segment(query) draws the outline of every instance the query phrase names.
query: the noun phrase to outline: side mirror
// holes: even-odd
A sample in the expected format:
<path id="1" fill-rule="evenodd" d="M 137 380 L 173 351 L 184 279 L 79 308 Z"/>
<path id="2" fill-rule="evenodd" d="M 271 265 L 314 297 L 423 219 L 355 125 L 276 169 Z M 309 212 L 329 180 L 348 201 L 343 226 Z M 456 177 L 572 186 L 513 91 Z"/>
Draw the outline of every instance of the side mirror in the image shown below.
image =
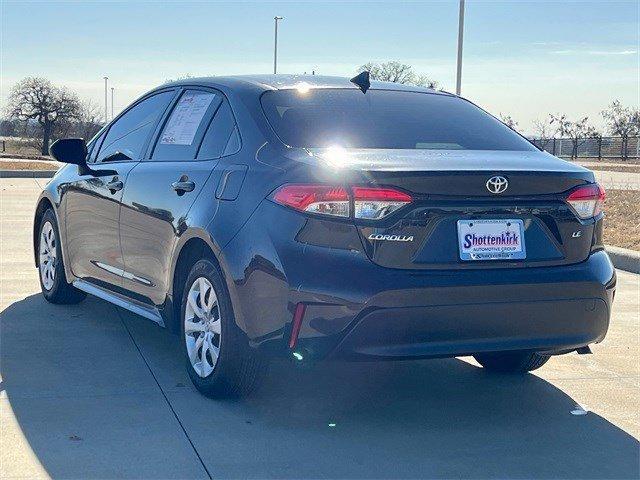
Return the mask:
<path id="1" fill-rule="evenodd" d="M 86 163 L 87 151 L 87 147 L 84 139 L 73 138 L 68 139 L 60 139 L 54 142 L 50 147 L 50 153 L 53 158 L 62 163 L 74 164 L 78 166 L 78 175 L 106 176 L 113 175 L 117 175 L 117 171 L 104 169 L 98 170 L 91 169 Z"/>
<path id="2" fill-rule="evenodd" d="M 86 167 L 87 147 L 85 142 L 83 139 L 73 138 L 68 139 L 60 139 L 56 141 L 51 145 L 49 150 L 52 157 L 59 162 L 77 165 L 81 167 Z"/>

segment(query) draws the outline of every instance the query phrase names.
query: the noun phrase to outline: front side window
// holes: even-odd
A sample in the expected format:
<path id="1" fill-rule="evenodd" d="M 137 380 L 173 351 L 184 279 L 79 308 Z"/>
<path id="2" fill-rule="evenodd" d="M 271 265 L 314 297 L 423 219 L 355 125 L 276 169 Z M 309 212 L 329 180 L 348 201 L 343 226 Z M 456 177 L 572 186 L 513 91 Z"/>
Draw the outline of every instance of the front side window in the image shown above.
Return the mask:
<path id="1" fill-rule="evenodd" d="M 153 130 L 156 123 L 168 105 L 174 95 L 174 91 L 165 91 L 144 99 L 126 112 L 111 125 L 99 151 L 97 158 L 98 162 L 120 161 L 127 160 L 136 160 L 141 158 L 146 141 Z"/>
<path id="2" fill-rule="evenodd" d="M 302 92 L 295 90 L 266 91 L 260 99 L 268 121 L 284 144 L 294 147 L 330 147 L 387 149 L 492 150 L 536 150 L 530 143 L 496 119 L 469 102 L 450 95 L 400 91 L 369 90 L 364 94 L 356 89 L 313 89 Z"/>
<path id="3" fill-rule="evenodd" d="M 201 90 L 186 90 L 180 97 L 166 122 L 158 139 L 151 159 L 156 161 L 169 160 L 193 160 L 196 156 L 197 151 L 205 131 L 213 114 L 220 105 L 222 100 L 220 94 Z"/>
<path id="4" fill-rule="evenodd" d="M 101 144 L 105 137 L 107 132 L 105 130 L 94 137 L 90 142 L 88 146 L 88 150 L 87 161 L 89 163 L 95 163 Z"/>

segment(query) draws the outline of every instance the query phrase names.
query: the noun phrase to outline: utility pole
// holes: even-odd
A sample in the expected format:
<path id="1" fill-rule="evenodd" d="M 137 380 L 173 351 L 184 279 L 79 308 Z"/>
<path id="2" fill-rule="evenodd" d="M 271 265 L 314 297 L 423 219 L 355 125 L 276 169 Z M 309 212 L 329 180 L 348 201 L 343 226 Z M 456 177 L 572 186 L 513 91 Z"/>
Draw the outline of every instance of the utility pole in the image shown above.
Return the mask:
<path id="1" fill-rule="evenodd" d="M 283 17 L 281 16 L 275 16 L 274 19 L 275 24 L 274 35 L 274 58 L 273 73 L 276 74 L 277 72 L 277 54 L 278 32 L 278 21 L 283 19 Z"/>
<path id="2" fill-rule="evenodd" d="M 108 77 L 104 75 L 104 112 L 105 124 L 108 123 L 108 108 L 107 93 L 108 87 L 107 83 L 108 81 Z"/>
<path id="3" fill-rule="evenodd" d="M 461 95 L 462 60 L 463 46 L 464 19 L 464 12 L 465 0 L 460 0 L 459 5 L 459 18 L 458 41 L 457 64 L 456 91 L 456 95 Z"/>
<path id="4" fill-rule="evenodd" d="M 111 87 L 111 118 L 113 121 L 114 115 L 114 87 Z"/>

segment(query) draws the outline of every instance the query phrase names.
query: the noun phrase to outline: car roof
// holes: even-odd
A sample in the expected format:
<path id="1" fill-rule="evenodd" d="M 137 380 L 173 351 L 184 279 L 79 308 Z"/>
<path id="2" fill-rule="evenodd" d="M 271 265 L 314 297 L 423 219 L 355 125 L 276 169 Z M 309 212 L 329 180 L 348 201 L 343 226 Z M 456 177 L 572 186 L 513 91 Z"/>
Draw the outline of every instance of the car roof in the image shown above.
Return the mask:
<path id="1" fill-rule="evenodd" d="M 255 91 L 256 89 L 264 91 L 271 90 L 293 89 L 299 88 L 301 83 L 310 88 L 334 88 L 355 89 L 359 88 L 348 78 L 333 76 L 278 74 L 254 75 L 220 76 L 188 78 L 168 83 L 161 87 L 195 85 L 208 86 L 220 88 L 224 87 L 238 91 L 239 90 Z M 452 95 L 446 92 L 439 91 L 429 88 L 390 82 L 371 81 L 371 90 L 389 90 L 419 92 Z"/>

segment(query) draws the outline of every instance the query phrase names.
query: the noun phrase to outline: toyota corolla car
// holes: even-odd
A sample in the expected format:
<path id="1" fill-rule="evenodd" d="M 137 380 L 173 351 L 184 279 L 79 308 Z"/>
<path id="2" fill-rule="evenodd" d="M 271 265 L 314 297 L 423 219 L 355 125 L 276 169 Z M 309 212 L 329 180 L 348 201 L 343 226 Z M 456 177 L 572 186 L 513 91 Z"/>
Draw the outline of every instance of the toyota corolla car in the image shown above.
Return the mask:
<path id="1" fill-rule="evenodd" d="M 216 397 L 248 393 L 263 375 L 270 356 L 290 357 L 293 362 L 315 362 L 323 359 L 386 360 L 473 355 L 488 371 L 525 372 L 541 367 L 550 356 L 570 352 L 589 353 L 589 345 L 602 341 L 607 331 L 617 277 L 602 244 L 604 192 L 590 171 L 541 151 L 520 135 L 467 100 L 448 93 L 397 84 L 370 82 L 364 73 L 353 79 L 310 76 L 249 76 L 191 79 L 163 85 L 141 97 L 101 130 L 87 145 L 82 139 L 58 140 L 50 149 L 55 159 L 68 164 L 56 174 L 37 201 L 33 242 L 43 295 L 52 303 L 78 303 L 88 292 L 180 333 L 189 376 L 201 393 Z"/>

